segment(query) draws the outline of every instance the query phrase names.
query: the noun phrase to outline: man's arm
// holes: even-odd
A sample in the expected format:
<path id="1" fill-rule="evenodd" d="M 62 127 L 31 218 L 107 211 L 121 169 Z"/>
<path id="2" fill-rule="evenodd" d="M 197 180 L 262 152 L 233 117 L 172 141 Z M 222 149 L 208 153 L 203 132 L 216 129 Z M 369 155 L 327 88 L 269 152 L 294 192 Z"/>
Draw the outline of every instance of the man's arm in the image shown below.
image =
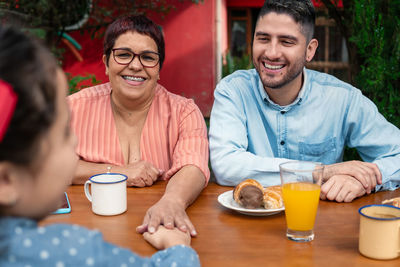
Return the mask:
<path id="1" fill-rule="evenodd" d="M 354 90 L 350 99 L 346 117 L 346 123 L 344 127 L 344 132 L 347 136 L 346 140 L 349 147 L 355 147 L 364 161 L 349 161 L 325 166 L 325 181 L 328 181 L 321 187 L 321 199 L 325 199 L 348 202 L 365 194 L 369 194 L 372 190 L 395 189 L 400 186 L 400 132 L 398 128 L 388 122 L 378 111 L 374 103 L 362 95 L 359 90 Z"/>
<path id="2" fill-rule="evenodd" d="M 215 98 L 210 119 L 210 129 L 209 133 L 210 147 L 210 157 L 212 169 L 216 177 L 217 182 L 222 185 L 235 186 L 245 178 L 252 178 L 257 180 L 265 186 L 280 183 L 279 172 L 279 164 L 290 160 L 283 158 L 274 158 L 272 150 L 270 152 L 270 157 L 259 156 L 247 151 L 248 145 L 247 119 L 244 109 L 242 99 L 237 95 L 229 95 L 228 90 L 221 90 L 225 89 L 224 85 L 218 85 L 214 95 Z M 269 140 L 265 140 L 265 145 L 268 145 Z"/>
<path id="3" fill-rule="evenodd" d="M 349 103 L 349 108 L 347 112 L 346 123 L 344 131 L 347 135 L 346 142 L 347 146 L 356 148 L 364 162 L 370 164 L 374 164 L 368 166 L 364 165 L 363 167 L 369 167 L 369 173 L 373 168 L 377 182 L 376 191 L 381 190 L 392 190 L 400 187 L 400 130 L 395 126 L 387 121 L 379 112 L 375 104 L 363 95 L 359 90 L 355 90 Z M 362 171 L 357 171 L 360 176 L 369 177 Z M 343 173 L 349 174 L 361 181 L 357 176 L 351 173 Z M 358 167 L 349 162 L 350 166 Z"/>

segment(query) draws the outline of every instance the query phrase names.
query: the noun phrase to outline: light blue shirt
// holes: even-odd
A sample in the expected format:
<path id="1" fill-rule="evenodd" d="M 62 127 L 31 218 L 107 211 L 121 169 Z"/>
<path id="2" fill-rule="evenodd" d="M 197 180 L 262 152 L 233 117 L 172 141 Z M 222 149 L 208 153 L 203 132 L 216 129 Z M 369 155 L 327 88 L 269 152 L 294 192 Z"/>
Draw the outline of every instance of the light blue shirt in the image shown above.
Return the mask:
<path id="1" fill-rule="evenodd" d="M 101 233 L 97 231 L 91 231 L 85 228 L 75 225 L 68 225 L 56 224 L 44 227 L 38 227 L 36 222 L 28 219 L 11 217 L 0 217 L 0 266 L 5 267 L 23 266 L 26 267 L 68 267 L 72 266 L 87 267 L 102 267 L 100 266 L 120 267 L 139 266 L 137 267 L 166 266 L 170 267 L 185 266 L 189 267 L 196 266 L 200 266 L 199 258 L 195 251 L 189 247 L 181 245 L 174 246 L 154 253 L 152 257 L 146 258 L 133 253 L 130 250 L 119 247 L 104 241 Z"/>
<path id="2" fill-rule="evenodd" d="M 344 146 L 355 147 L 364 161 L 376 163 L 382 174 L 384 184 L 376 186 L 376 190 L 388 189 L 393 190 L 400 186 L 400 130 L 385 119 L 378 111 L 374 103 L 364 96 L 360 90 L 330 75 L 306 69 L 303 71 L 304 83 L 298 96 L 293 103 L 287 106 L 279 106 L 270 100 L 255 69 L 238 71 L 226 77 L 217 85 L 214 95 L 215 99 L 211 114 L 209 135 L 210 141 L 210 158 L 213 171 L 219 184 L 234 186 L 247 177 L 258 180 L 265 186 L 280 184 L 279 164 L 291 160 L 301 160 L 314 161 L 330 164 L 341 162 L 343 158 Z"/>

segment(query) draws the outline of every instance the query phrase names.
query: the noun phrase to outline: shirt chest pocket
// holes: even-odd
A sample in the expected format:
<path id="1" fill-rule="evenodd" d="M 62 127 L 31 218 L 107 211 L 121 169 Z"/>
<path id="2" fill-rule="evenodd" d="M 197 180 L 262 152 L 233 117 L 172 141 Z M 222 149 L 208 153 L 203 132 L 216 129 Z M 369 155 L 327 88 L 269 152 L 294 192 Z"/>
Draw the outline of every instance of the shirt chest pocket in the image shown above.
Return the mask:
<path id="1" fill-rule="evenodd" d="M 321 162 L 325 164 L 331 164 L 336 162 L 337 154 L 336 142 L 336 138 L 330 138 L 326 140 L 318 143 L 313 143 L 299 142 L 299 152 L 301 160 Z"/>

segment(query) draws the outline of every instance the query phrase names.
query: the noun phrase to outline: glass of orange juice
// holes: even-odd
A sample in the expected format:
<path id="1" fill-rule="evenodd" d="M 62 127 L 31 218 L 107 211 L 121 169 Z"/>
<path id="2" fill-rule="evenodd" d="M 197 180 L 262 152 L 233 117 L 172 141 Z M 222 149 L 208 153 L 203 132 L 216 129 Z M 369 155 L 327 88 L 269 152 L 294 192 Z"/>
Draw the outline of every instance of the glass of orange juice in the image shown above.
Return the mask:
<path id="1" fill-rule="evenodd" d="M 287 231 L 286 235 L 289 240 L 304 242 L 312 241 L 314 238 L 314 234 L 313 230 L 318 206 L 320 193 L 320 188 L 322 180 L 324 167 L 322 163 L 306 161 L 291 161 L 280 164 L 280 173 L 282 185 L 282 190 L 287 226 Z"/>

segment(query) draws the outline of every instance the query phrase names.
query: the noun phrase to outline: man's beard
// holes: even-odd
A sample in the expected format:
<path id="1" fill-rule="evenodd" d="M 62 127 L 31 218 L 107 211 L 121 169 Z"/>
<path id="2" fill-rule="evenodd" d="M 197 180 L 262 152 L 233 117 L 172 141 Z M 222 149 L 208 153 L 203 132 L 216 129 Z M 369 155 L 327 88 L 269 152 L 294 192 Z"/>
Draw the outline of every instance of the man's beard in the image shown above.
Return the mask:
<path id="1" fill-rule="evenodd" d="M 279 80 L 275 81 L 271 79 L 271 81 L 266 74 L 262 75 L 261 71 L 259 69 L 260 66 L 253 63 L 256 67 L 256 69 L 258 73 L 263 84 L 264 88 L 279 89 L 283 87 L 291 82 L 302 73 L 304 66 L 306 62 L 305 57 L 301 60 L 296 61 L 294 65 L 293 65 L 289 68 L 287 73 Z"/>

